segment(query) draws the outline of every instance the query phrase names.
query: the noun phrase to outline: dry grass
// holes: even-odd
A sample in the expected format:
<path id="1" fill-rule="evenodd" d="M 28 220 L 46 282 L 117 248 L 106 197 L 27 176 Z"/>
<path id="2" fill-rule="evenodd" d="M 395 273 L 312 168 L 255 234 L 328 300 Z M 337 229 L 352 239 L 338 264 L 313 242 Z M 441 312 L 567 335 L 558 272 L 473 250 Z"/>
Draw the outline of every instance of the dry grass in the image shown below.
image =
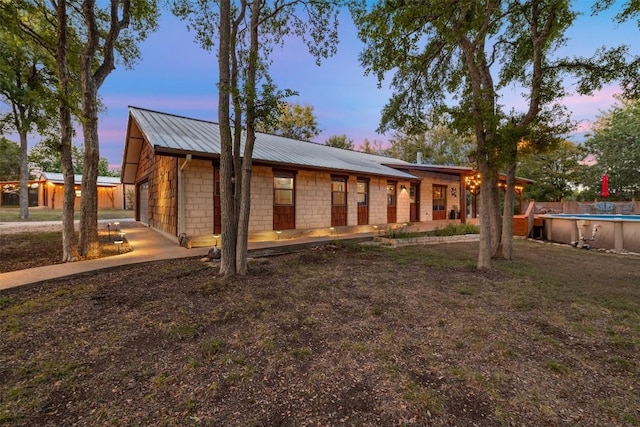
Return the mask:
<path id="1" fill-rule="evenodd" d="M 209 265 L 189 259 L 126 267 L 44 283 L 40 286 L 0 294 L 0 425 L 210 425 L 253 426 L 356 425 L 479 425 L 621 426 L 640 425 L 640 290 L 639 259 L 517 240 L 514 261 L 497 263 L 494 270 L 485 272 L 474 270 L 477 243 L 390 249 L 332 245 L 252 263 L 249 276 L 223 283 Z"/>

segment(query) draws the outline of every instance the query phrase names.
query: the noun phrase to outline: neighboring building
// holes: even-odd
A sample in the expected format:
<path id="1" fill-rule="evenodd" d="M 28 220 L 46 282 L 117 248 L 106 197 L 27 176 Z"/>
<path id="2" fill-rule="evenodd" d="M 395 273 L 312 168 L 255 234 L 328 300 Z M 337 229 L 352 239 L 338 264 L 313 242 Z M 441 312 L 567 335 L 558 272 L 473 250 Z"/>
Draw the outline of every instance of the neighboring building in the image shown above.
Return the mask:
<path id="1" fill-rule="evenodd" d="M 251 240 L 274 240 L 283 236 L 318 235 L 343 232 L 366 232 L 406 223 L 458 219 L 464 222 L 467 214 L 467 197 L 465 178 L 474 174 L 473 168 L 414 164 L 390 158 L 261 133 L 256 138 L 253 159 L 249 231 Z M 130 107 L 122 169 L 122 183 L 136 185 L 136 219 L 171 236 L 185 235 L 192 237 L 220 234 L 221 229 L 219 174 L 220 141 L 219 126 L 215 123 Z"/>
<path id="2" fill-rule="evenodd" d="M 52 209 L 62 209 L 64 182 L 63 173 L 42 172 L 36 180 L 29 181 L 29 203 L 30 207 L 46 207 Z M 125 197 L 125 185 L 121 183 L 120 177 L 107 177 L 99 176 L 97 180 L 98 198 L 98 209 L 125 209 L 126 204 Z M 2 189 L 2 199 L 0 206 L 19 206 L 19 182 L 0 182 Z M 82 175 L 74 175 L 76 196 L 75 203 L 75 209 L 80 209 L 81 187 Z"/>

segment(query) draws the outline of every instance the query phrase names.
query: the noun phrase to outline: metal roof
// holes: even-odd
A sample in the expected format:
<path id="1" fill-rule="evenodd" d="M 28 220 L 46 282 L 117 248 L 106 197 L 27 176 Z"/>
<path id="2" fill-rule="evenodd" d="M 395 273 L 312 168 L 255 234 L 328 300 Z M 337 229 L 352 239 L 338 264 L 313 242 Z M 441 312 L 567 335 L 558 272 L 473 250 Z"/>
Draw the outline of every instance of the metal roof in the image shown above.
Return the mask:
<path id="1" fill-rule="evenodd" d="M 40 178 L 50 182 L 58 184 L 64 184 L 64 177 L 62 173 L 48 172 L 43 172 L 40 174 Z M 98 176 L 97 181 L 97 186 L 116 186 L 120 184 L 120 177 L 112 177 Z M 80 185 L 82 181 L 82 175 L 74 175 L 74 184 Z"/>
<path id="2" fill-rule="evenodd" d="M 306 141 L 302 141 L 269 134 L 257 133 L 252 160 L 258 162 L 342 171 L 407 179 L 416 179 L 414 175 L 395 169 L 410 167 L 411 163 L 395 159 L 356 151 L 337 148 Z M 130 118 L 134 120 L 147 141 L 151 144 L 156 152 L 179 153 L 208 156 L 220 156 L 220 135 L 218 123 L 188 118 L 129 106 Z"/>

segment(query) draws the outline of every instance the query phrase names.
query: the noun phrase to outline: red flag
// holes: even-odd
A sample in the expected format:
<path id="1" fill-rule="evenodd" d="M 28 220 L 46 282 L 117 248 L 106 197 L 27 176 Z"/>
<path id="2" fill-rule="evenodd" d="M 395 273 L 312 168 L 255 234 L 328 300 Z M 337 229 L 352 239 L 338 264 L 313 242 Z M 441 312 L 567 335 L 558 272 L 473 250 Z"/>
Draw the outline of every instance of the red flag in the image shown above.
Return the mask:
<path id="1" fill-rule="evenodd" d="M 608 179 L 608 175 L 606 174 L 605 173 L 602 177 L 602 181 L 601 196 L 604 197 L 609 197 Z"/>

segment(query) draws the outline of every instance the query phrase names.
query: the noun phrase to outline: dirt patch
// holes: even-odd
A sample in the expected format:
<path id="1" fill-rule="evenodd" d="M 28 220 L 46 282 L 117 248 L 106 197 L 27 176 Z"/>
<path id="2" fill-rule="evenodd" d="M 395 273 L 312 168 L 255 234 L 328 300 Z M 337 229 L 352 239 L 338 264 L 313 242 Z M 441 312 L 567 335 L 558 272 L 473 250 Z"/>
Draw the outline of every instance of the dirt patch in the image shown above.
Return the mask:
<path id="1" fill-rule="evenodd" d="M 640 426 L 640 292 L 636 258 L 516 240 L 514 262 L 496 262 L 495 271 L 481 272 L 474 268 L 477 243 L 399 248 L 324 246 L 251 264 L 248 276 L 224 282 L 210 266 L 192 258 L 124 267 L 47 282 L 27 289 L 16 289 L 0 294 L 0 425 L 72 425 L 379 426 L 384 425 L 455 426 L 547 425 L 552 426 Z"/>
<path id="2" fill-rule="evenodd" d="M 62 261 L 62 236 L 59 225 L 45 225 L 43 226 L 30 226 L 28 232 L 20 231 L 19 227 L 6 228 L 0 235 L 0 257 L 3 261 L 0 265 L 0 273 L 58 264 Z M 116 244 L 116 233 L 105 230 L 98 230 L 99 253 L 91 257 L 96 258 L 106 257 L 128 252 L 133 250 L 124 237 L 121 244 Z M 76 243 L 78 238 L 77 232 L 75 238 Z M 76 259 L 80 258 L 76 251 Z"/>

